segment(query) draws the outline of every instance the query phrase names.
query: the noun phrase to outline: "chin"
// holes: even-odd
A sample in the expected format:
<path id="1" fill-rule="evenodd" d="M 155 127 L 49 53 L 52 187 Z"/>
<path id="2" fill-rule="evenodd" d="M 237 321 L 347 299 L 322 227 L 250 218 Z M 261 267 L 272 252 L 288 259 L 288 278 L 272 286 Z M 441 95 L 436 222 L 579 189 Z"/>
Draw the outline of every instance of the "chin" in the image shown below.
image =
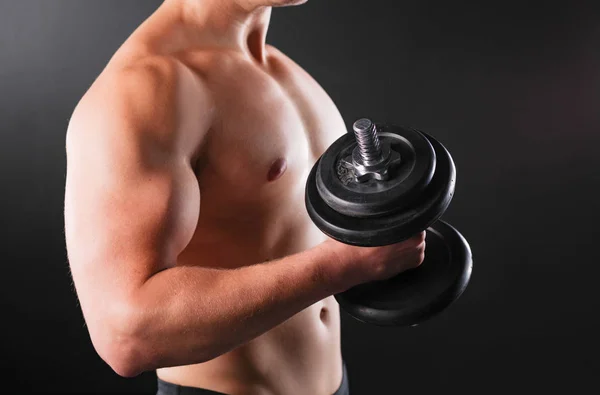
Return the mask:
<path id="1" fill-rule="evenodd" d="M 273 0 L 272 2 L 272 6 L 276 7 L 293 6 L 303 4 L 307 2 L 309 0 Z"/>

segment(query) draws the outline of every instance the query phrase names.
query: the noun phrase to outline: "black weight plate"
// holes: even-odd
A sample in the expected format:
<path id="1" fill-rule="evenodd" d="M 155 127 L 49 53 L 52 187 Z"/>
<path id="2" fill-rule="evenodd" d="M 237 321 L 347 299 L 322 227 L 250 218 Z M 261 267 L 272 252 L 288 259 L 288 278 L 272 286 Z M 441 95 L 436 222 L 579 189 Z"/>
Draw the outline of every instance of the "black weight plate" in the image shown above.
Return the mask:
<path id="1" fill-rule="evenodd" d="M 349 133 L 341 137 L 331 145 L 321 157 L 319 161 L 316 173 L 316 181 L 317 189 L 321 197 L 333 210 L 351 217 L 365 217 L 384 214 L 401 209 L 418 199 L 431 180 L 435 170 L 435 152 L 429 140 L 419 131 L 408 129 L 393 125 L 377 124 L 378 135 L 382 144 L 389 144 L 392 150 L 400 154 L 400 163 L 390 169 L 390 178 L 384 181 L 372 180 L 360 183 L 353 181 L 342 181 L 339 174 L 340 170 L 340 160 L 351 155 L 353 150 L 358 146 L 353 134 Z"/>
<path id="2" fill-rule="evenodd" d="M 467 286 L 472 273 L 472 255 L 469 244 L 457 230 L 443 221 L 439 221 L 427 229 L 425 260 L 419 267 L 400 274 L 388 280 L 359 285 L 335 296 L 342 309 L 360 321 L 381 326 L 410 326 L 419 324 L 439 313 L 460 297 Z"/>
<path id="3" fill-rule="evenodd" d="M 316 174 L 318 163 L 314 166 L 309 175 L 306 186 L 305 201 L 308 214 L 319 229 L 329 236 L 343 243 L 360 246 L 378 246 L 392 244 L 409 238 L 428 227 L 440 218 L 450 204 L 454 192 L 456 177 L 455 165 L 449 153 L 441 143 L 429 136 L 425 135 L 429 140 L 435 151 L 437 160 L 433 177 L 426 189 L 413 204 L 398 211 L 379 216 L 361 218 L 345 215 L 333 209 L 321 198 L 316 185 Z"/>

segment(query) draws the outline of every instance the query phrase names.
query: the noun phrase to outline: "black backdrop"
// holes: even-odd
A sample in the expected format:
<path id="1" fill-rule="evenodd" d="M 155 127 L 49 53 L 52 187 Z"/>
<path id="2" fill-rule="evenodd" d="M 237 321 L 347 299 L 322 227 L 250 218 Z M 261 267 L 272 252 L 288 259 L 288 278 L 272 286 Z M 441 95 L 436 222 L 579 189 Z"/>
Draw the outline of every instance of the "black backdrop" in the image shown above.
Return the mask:
<path id="1" fill-rule="evenodd" d="M 444 218 L 459 228 L 472 244 L 475 260 L 473 279 L 464 296 L 444 314 L 418 328 L 386 329 L 365 326 L 343 315 L 343 350 L 349 369 L 353 394 L 455 391 L 469 394 L 559 390 L 588 394 L 598 390 L 598 313 L 600 299 L 595 288 L 600 272 L 596 225 L 600 214 L 597 190 L 600 178 L 600 12 L 580 2 L 374 0 L 361 2 L 312 0 L 304 6 L 274 10 L 268 41 L 283 50 L 317 79 L 336 102 L 348 125 L 361 115 L 418 128 L 437 137 L 451 151 L 458 168 L 457 192 Z M 2 370 L 10 383 L 41 392 L 154 392 L 154 375 L 149 373 L 134 379 L 119 378 L 102 362 L 92 349 L 70 280 L 64 245 L 62 208 L 65 170 L 64 137 L 71 110 L 123 40 L 159 5 L 159 1 L 0 0 L 0 139 L 2 303 Z"/>

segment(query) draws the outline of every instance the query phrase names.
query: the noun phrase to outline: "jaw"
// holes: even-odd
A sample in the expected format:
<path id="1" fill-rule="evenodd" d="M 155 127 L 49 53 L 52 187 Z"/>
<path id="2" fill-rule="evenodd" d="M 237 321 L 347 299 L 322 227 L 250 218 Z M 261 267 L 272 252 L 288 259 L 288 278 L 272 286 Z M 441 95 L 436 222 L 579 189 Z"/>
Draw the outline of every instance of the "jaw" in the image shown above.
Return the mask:
<path id="1" fill-rule="evenodd" d="M 278 7 L 292 6 L 299 5 L 306 3 L 309 0 L 269 0 L 265 1 L 267 2 L 269 6 Z"/>

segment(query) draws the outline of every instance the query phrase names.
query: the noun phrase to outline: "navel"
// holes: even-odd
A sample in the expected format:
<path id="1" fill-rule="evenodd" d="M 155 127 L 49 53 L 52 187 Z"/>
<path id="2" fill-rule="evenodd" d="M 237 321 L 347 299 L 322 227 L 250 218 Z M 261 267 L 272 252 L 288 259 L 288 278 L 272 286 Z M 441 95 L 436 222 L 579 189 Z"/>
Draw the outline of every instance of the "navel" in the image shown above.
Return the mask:
<path id="1" fill-rule="evenodd" d="M 329 320 L 329 312 L 327 308 L 326 307 L 322 307 L 320 311 L 320 318 L 323 323 L 327 323 Z"/>
<path id="2" fill-rule="evenodd" d="M 271 182 L 281 178 L 287 169 L 287 163 L 285 159 L 283 158 L 279 158 L 272 164 L 268 173 L 267 178 L 268 181 Z"/>

